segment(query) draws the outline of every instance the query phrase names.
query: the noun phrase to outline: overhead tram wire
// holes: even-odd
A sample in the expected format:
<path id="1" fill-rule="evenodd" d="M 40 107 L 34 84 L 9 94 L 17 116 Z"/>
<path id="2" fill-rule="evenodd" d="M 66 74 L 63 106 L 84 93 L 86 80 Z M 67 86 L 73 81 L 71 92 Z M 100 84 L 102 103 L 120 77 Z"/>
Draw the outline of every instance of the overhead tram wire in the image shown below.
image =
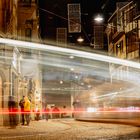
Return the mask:
<path id="1" fill-rule="evenodd" d="M 74 20 L 69 20 L 69 19 L 55 13 L 42 8 L 37 8 L 44 12 L 51 14 L 64 20 L 74 22 L 72 23 L 76 23 L 78 22 L 72 21 Z M 84 33 L 86 37 L 90 44 L 90 40 L 86 32 L 81 23 L 79 23 L 77 24 L 80 24 L 83 32 Z"/>

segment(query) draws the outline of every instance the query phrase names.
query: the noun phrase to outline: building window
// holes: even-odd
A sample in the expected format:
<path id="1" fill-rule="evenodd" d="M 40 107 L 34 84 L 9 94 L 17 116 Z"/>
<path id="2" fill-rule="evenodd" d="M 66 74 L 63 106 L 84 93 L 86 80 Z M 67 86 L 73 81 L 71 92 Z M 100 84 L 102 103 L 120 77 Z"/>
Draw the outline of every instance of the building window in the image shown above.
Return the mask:
<path id="1" fill-rule="evenodd" d="M 25 24 L 30 25 L 34 26 L 33 25 L 33 20 L 27 20 L 26 19 Z"/>
<path id="2" fill-rule="evenodd" d="M 29 38 L 29 40 L 30 38 L 31 40 L 32 32 L 31 28 L 26 28 L 25 31 L 25 37 Z"/>
<path id="3" fill-rule="evenodd" d="M 30 7 L 31 5 L 32 0 L 23 0 L 21 1 L 25 4 L 23 5 L 26 6 Z"/>
<path id="4" fill-rule="evenodd" d="M 121 41 L 117 44 L 116 45 L 116 54 L 119 55 L 120 54 L 121 55 L 124 51 L 123 40 Z"/>
<path id="5" fill-rule="evenodd" d="M 127 24 L 133 21 L 134 15 L 135 17 L 136 9 L 134 8 L 131 9 L 126 12 L 126 24 Z"/>
<path id="6" fill-rule="evenodd" d="M 25 31 L 25 40 L 30 41 L 31 41 L 32 33 L 32 32 L 31 28 L 26 28 Z M 31 49 L 28 49 L 28 56 L 31 56 Z"/>
<path id="7" fill-rule="evenodd" d="M 127 53 L 134 51 L 139 49 L 139 45 L 136 43 L 137 39 L 137 36 L 135 34 L 134 35 L 132 31 L 131 33 L 127 35 Z"/>
<path id="8" fill-rule="evenodd" d="M 121 53 L 125 52 L 124 51 L 123 41 L 124 40 L 120 41 L 119 45 L 120 44 Z"/>

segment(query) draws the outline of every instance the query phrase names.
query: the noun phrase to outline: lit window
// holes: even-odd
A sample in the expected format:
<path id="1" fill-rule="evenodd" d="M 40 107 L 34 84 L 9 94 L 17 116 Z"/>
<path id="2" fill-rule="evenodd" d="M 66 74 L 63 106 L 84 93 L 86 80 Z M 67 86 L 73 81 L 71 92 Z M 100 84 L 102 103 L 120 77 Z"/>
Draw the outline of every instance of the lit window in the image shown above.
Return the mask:
<path id="1" fill-rule="evenodd" d="M 29 38 L 31 38 L 32 34 L 32 30 L 30 28 L 26 28 L 25 32 L 25 36 Z"/>

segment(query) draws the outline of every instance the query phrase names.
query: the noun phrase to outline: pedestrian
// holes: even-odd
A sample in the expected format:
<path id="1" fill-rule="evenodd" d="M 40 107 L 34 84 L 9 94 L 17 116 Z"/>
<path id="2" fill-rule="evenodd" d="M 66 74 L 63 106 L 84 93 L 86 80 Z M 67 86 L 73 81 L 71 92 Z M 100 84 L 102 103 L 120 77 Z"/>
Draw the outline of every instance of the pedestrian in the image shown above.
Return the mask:
<path id="1" fill-rule="evenodd" d="M 35 120 L 39 121 L 40 119 L 40 111 L 38 107 L 38 105 L 36 105 L 36 115 Z"/>
<path id="2" fill-rule="evenodd" d="M 24 108 L 25 98 L 24 100 L 25 96 L 22 96 L 24 97 L 20 100 L 19 105 L 21 109 L 21 115 L 22 121 L 22 125 L 24 125 L 25 121 L 25 117 L 24 119 L 25 115 L 24 112 Z"/>
<path id="3" fill-rule="evenodd" d="M 16 128 L 17 124 L 17 122 L 16 119 L 17 121 L 16 114 L 17 116 L 16 102 L 14 101 L 14 97 L 13 96 L 9 96 L 8 106 L 9 110 L 9 115 L 10 127 L 12 128 Z"/>
<path id="4" fill-rule="evenodd" d="M 30 115 L 31 107 L 31 103 L 28 97 L 26 95 L 24 99 L 25 99 L 24 107 L 25 117 L 25 118 L 27 125 L 28 126 L 29 126 L 30 120 Z"/>
<path id="5" fill-rule="evenodd" d="M 62 110 L 61 117 L 64 118 L 66 117 L 66 106 L 64 105 Z"/>
<path id="6" fill-rule="evenodd" d="M 50 110 L 47 106 L 45 110 L 46 116 L 46 120 L 47 122 L 49 118 L 49 114 Z"/>
<path id="7" fill-rule="evenodd" d="M 52 110 L 53 114 L 53 118 L 59 118 L 60 116 L 60 109 L 56 106 L 54 106 Z"/>

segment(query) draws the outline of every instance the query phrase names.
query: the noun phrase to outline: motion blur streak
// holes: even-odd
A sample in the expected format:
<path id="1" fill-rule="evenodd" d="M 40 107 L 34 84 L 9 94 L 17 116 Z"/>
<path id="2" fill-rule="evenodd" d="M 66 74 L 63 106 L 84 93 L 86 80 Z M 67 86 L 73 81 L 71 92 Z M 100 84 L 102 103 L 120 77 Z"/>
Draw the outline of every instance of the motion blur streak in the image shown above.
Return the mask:
<path id="1" fill-rule="evenodd" d="M 111 93 L 109 93 L 107 94 L 94 97 L 93 95 L 93 98 L 96 99 L 108 97 L 113 95 L 117 95 L 118 97 L 118 94 L 122 94 L 122 93 L 124 94 L 122 95 L 127 98 L 128 97 L 127 93 L 130 92 L 134 91 L 135 89 L 136 88 L 132 88 L 124 90 Z M 127 95 L 125 96 L 124 95 L 125 93 Z M 134 97 L 135 97 L 135 96 L 134 95 Z"/>
<path id="2" fill-rule="evenodd" d="M 129 61 L 116 58 L 115 58 L 108 56 L 92 53 L 86 52 L 75 50 L 70 49 L 66 48 L 62 48 L 49 45 L 45 45 L 37 43 L 33 43 L 22 41 L 14 40 L 10 39 L 0 38 L 0 43 L 5 44 L 6 44 L 13 47 L 16 46 L 24 48 L 40 50 L 45 51 L 51 51 L 61 53 L 67 53 L 67 55 L 73 55 L 78 57 L 90 59 L 94 60 L 98 60 L 100 61 L 112 63 L 126 66 L 130 66 L 131 67 L 140 69 L 140 64 L 135 62 L 131 62 Z"/>
<path id="3" fill-rule="evenodd" d="M 73 110 L 57 111 L 48 111 L 50 112 L 46 111 L 35 111 L 27 112 L 18 110 L 14 111 L 8 111 L 8 109 L 6 110 L 5 108 L 5 111 L 0 112 L 0 114 L 30 114 L 28 113 L 33 114 L 60 114 L 65 113 L 67 114 L 72 113 L 76 114 L 74 113 L 78 114 L 76 113 L 88 113 L 86 112 L 91 113 L 118 113 L 116 112 L 120 113 L 129 112 L 127 113 L 131 112 L 136 113 L 140 113 L 140 108 L 135 108 L 137 109 L 133 108 L 132 109 L 130 108 L 112 108 L 104 110 L 106 109 L 103 108 L 97 109 L 93 108 L 95 109 L 90 110 L 92 109 L 88 110 L 90 109 L 84 110 L 79 110 L 81 109 L 77 110 Z"/>

